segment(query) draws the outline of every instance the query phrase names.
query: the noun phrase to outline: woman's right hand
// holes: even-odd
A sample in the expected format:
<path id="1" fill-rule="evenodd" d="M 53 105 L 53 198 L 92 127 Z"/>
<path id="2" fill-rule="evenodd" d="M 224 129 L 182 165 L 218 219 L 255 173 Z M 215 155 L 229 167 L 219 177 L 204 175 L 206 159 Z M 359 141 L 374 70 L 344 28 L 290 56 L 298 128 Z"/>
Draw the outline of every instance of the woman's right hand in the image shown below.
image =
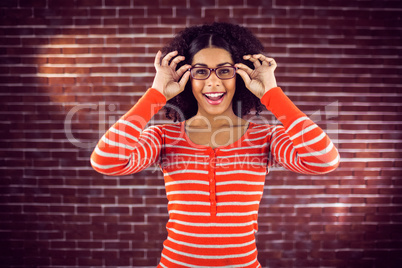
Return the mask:
<path id="1" fill-rule="evenodd" d="M 156 55 L 154 65 L 156 70 L 156 74 L 153 83 L 152 87 L 162 93 L 166 98 L 168 100 L 174 97 L 183 91 L 191 73 L 187 70 L 192 66 L 187 64 L 183 66 L 176 71 L 177 64 L 184 60 L 186 58 L 183 56 L 177 56 L 178 52 L 174 51 L 169 53 L 161 60 L 161 50 Z M 172 62 L 169 64 L 170 60 Z"/>

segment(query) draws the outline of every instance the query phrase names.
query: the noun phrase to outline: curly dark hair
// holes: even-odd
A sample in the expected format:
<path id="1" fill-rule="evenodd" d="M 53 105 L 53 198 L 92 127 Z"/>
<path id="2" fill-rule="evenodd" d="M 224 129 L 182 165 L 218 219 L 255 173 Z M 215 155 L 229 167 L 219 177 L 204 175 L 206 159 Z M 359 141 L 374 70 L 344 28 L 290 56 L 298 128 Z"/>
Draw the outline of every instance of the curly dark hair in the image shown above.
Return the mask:
<path id="1" fill-rule="evenodd" d="M 197 52 L 205 48 L 212 47 L 218 47 L 226 50 L 231 54 L 232 58 L 235 63 L 242 63 L 254 69 L 252 62 L 243 59 L 243 55 L 262 53 L 264 49 L 262 44 L 249 29 L 241 26 L 228 23 L 219 23 L 215 23 L 189 27 L 178 33 L 169 44 L 162 49 L 163 56 L 172 51 L 178 51 L 178 55 L 184 55 L 186 59 L 178 64 L 177 69 L 186 64 L 191 64 L 194 56 Z M 198 108 L 197 101 L 192 92 L 190 79 L 186 85 L 184 91 L 168 101 L 165 107 L 165 114 L 167 118 L 175 121 L 184 121 L 196 115 Z M 247 89 L 242 78 L 237 73 L 236 82 L 236 90 L 232 102 L 233 111 L 237 116 L 241 117 L 250 113 L 254 107 L 257 116 L 262 110 L 262 105 L 259 99 Z"/>

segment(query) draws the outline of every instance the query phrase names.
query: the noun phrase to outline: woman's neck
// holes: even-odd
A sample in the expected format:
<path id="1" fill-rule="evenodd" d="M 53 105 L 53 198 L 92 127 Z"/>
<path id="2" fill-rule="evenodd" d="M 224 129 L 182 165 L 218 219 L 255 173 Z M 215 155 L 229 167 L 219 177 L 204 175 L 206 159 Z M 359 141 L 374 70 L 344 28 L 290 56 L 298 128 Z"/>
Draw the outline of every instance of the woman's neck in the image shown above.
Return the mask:
<path id="1" fill-rule="evenodd" d="M 186 126 L 194 128 L 205 128 L 218 129 L 224 127 L 230 127 L 246 125 L 247 121 L 237 116 L 231 111 L 227 113 L 216 115 L 205 114 L 200 111 L 198 111 L 196 115 L 190 119 L 186 120 Z"/>

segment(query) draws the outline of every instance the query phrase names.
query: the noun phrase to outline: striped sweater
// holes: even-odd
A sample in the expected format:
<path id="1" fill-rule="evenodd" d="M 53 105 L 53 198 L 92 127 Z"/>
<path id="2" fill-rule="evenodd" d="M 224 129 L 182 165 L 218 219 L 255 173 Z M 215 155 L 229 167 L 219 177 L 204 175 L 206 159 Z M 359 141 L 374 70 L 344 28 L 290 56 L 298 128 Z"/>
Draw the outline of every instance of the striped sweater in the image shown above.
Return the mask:
<path id="1" fill-rule="evenodd" d="M 153 126 L 143 129 L 150 119 L 166 102 L 166 98 L 155 89 L 148 90 L 135 106 L 116 123 L 108 131 L 100 140 L 91 157 L 91 163 L 94 169 L 101 173 L 109 175 L 127 175 L 141 171 L 153 164 L 159 164 L 163 172 L 168 203 L 169 219 L 167 226 L 168 236 L 164 243 L 159 267 L 261 267 L 257 259 L 257 251 L 255 241 L 255 233 L 258 229 L 257 220 L 259 205 L 263 192 L 264 182 L 273 160 L 289 170 L 306 174 L 322 174 L 335 170 L 340 159 L 337 150 L 326 134 L 291 102 L 279 88 L 273 88 L 260 101 L 282 122 L 283 126 L 257 124 L 250 122 L 246 133 L 237 141 L 229 145 L 216 148 L 195 144 L 189 139 L 184 130 L 184 122 L 173 124 Z"/>

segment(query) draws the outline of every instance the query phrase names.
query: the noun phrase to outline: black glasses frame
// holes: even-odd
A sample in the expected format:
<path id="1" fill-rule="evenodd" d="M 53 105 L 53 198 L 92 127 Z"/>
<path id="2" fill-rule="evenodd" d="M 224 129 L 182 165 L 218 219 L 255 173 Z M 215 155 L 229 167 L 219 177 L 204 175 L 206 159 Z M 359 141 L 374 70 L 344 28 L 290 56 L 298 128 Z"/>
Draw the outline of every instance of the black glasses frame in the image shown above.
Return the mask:
<path id="1" fill-rule="evenodd" d="M 212 72 L 215 72 L 216 75 L 219 79 L 224 80 L 232 79 L 236 74 L 236 72 L 238 68 L 234 66 L 223 66 L 215 68 L 201 67 L 201 66 L 199 67 L 192 67 L 188 69 L 190 72 L 191 77 L 196 80 L 205 80 L 209 78 Z M 233 76 L 232 76 L 228 78 L 221 78 L 215 70 L 222 69 L 223 68 L 233 68 L 234 70 Z M 209 73 L 207 77 L 202 79 L 198 78 L 195 78 L 192 73 L 193 68 L 194 69 L 205 69 L 209 70 Z"/>

